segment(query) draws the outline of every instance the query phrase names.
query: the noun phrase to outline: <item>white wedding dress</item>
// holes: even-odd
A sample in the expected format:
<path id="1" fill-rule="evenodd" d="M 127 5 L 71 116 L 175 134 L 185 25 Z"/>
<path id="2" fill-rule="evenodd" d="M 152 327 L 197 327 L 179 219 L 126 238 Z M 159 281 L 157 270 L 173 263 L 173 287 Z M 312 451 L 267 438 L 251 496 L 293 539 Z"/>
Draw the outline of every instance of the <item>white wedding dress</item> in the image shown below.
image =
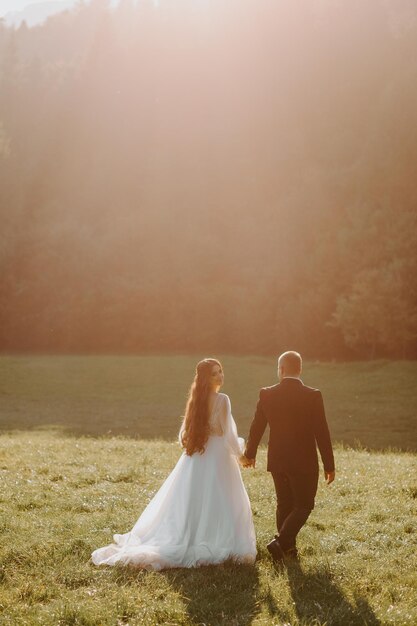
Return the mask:
<path id="1" fill-rule="evenodd" d="M 95 550 L 92 554 L 92 562 L 97 565 L 131 565 L 150 570 L 158 570 L 175 567 L 192 567 L 220 563 L 230 558 L 240 563 L 254 563 L 256 555 L 256 541 L 249 499 L 243 483 L 237 458 L 242 452 L 243 440 L 238 438 L 236 426 L 231 413 L 230 401 L 227 395 L 218 393 L 210 417 L 210 435 L 203 454 L 196 452 L 190 457 L 184 452 L 173 470 L 141 515 L 130 532 L 113 536 L 114 544 Z"/>

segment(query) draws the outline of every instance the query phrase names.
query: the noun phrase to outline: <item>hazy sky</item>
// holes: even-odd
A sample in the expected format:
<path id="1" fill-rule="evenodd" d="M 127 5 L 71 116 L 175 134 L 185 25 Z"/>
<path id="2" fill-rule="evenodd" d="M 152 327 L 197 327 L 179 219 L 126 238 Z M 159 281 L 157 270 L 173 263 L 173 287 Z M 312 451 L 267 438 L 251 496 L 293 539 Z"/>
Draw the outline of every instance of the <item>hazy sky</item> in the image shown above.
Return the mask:
<path id="1" fill-rule="evenodd" d="M 44 3 L 51 4 L 55 3 L 58 4 L 64 0 L 0 0 L 0 16 L 3 16 L 9 12 L 20 11 L 24 9 L 28 6 L 34 4 L 46 4 Z M 117 5 L 119 0 L 110 0 L 110 5 Z M 75 5 L 79 0 L 72 0 Z M 84 2 L 89 2 L 89 0 L 84 0 Z"/>
<path id="2" fill-rule="evenodd" d="M 14 11 L 19 11 L 32 4 L 44 2 L 58 3 L 62 0 L 0 0 L 0 15 L 4 15 L 9 12 Z"/>
<path id="3" fill-rule="evenodd" d="M 33 4 L 41 0 L 0 0 L 0 13 L 2 14 L 7 12 L 16 10 L 20 10 L 29 5 L 29 4 Z M 51 1 L 55 2 L 58 0 L 53 0 Z"/>

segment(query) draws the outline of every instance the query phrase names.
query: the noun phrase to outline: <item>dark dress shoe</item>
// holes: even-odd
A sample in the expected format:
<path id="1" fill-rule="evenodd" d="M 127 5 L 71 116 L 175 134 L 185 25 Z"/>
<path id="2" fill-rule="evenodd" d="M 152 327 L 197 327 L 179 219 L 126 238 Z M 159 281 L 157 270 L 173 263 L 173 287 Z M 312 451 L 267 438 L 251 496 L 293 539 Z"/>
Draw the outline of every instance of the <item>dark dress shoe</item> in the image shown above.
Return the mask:
<path id="1" fill-rule="evenodd" d="M 299 556 L 297 548 L 294 547 L 284 551 L 284 557 L 286 560 L 297 561 L 299 560 Z"/>
<path id="2" fill-rule="evenodd" d="M 266 546 L 274 561 L 279 561 L 283 560 L 284 556 L 284 553 L 276 538 L 269 543 Z"/>

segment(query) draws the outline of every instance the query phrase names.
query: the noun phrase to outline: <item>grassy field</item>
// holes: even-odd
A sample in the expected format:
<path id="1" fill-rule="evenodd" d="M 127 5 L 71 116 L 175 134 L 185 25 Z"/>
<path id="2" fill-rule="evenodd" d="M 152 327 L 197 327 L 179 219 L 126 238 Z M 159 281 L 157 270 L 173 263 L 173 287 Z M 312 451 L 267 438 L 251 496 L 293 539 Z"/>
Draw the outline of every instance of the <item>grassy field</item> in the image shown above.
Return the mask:
<path id="1" fill-rule="evenodd" d="M 416 397 L 417 363 L 379 361 L 368 363 L 305 363 L 303 382 L 322 389 L 336 450 L 337 479 L 333 486 L 320 485 L 316 508 L 300 536 L 301 564 L 275 569 L 264 546 L 275 532 L 273 482 L 265 470 L 265 450 L 261 448 L 257 470 L 243 472 L 252 505 L 258 542 L 258 560 L 254 567 L 226 564 L 218 567 L 150 573 L 129 569 L 97 569 L 88 561 L 92 550 L 111 541 L 112 532 L 127 532 L 181 455 L 175 441 L 197 357 L 2 357 L 0 363 L 0 626 L 72 626 L 199 625 L 255 626 L 268 625 L 339 626 L 389 624 L 414 626 L 417 622 L 417 565 L 416 552 L 417 458 Z M 275 383 L 275 359 L 256 357 L 222 357 L 226 375 L 225 392 L 229 394 L 240 434 L 246 436 L 261 386 Z"/>
<path id="2" fill-rule="evenodd" d="M 264 546 L 274 533 L 274 502 L 272 480 L 265 470 L 265 450 L 261 449 L 257 470 L 246 470 L 243 475 L 251 500 L 258 542 L 258 559 L 255 566 L 238 566 L 231 563 L 216 567 L 149 573 L 128 568 L 96 568 L 88 561 L 92 550 L 111 541 L 112 532 L 126 532 L 180 457 L 178 445 L 165 441 L 142 441 L 126 438 L 76 438 L 55 432 L 11 433 L 0 435 L 0 533 L 0 625 L 5 626 L 101 626 L 202 625 L 263 626 L 280 625 L 343 626 L 389 624 L 414 626 L 417 622 L 417 561 L 416 554 L 417 456 L 410 453 L 384 453 L 336 448 L 337 480 L 331 487 L 320 483 L 316 508 L 300 535 L 301 564 L 275 569 Z"/>
<path id="3" fill-rule="evenodd" d="M 19 429 L 23 430 L 55 427 L 64 433 L 79 435 L 127 435 L 139 438 L 154 438 L 173 439 L 178 431 L 187 393 L 198 357 L 182 356 L 149 357 L 127 356 L 50 356 L 4 357 L 0 358 L 0 430 Z M 350 445 L 378 449 L 390 448 L 417 451 L 417 362 L 399 362 L 377 361 L 365 363 L 305 363 L 303 379 L 306 384 L 318 387 L 322 390 L 333 439 Z M 222 356 L 226 378 L 223 391 L 230 396 L 234 415 L 241 435 L 246 437 L 258 397 L 259 387 L 276 383 L 276 363 L 274 358 Z"/>

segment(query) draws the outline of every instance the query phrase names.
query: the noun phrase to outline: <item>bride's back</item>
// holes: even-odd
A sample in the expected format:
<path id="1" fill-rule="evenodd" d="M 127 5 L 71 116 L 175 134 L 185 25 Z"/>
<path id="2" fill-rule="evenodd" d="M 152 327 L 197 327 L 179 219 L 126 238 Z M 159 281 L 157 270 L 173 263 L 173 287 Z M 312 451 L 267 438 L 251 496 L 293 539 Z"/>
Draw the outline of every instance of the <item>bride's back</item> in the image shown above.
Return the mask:
<path id="1" fill-rule="evenodd" d="M 212 403 L 210 412 L 209 421 L 209 430 L 210 436 L 223 436 L 225 431 L 224 429 L 227 415 L 227 407 L 226 400 L 227 396 L 221 393 L 217 393 Z"/>

